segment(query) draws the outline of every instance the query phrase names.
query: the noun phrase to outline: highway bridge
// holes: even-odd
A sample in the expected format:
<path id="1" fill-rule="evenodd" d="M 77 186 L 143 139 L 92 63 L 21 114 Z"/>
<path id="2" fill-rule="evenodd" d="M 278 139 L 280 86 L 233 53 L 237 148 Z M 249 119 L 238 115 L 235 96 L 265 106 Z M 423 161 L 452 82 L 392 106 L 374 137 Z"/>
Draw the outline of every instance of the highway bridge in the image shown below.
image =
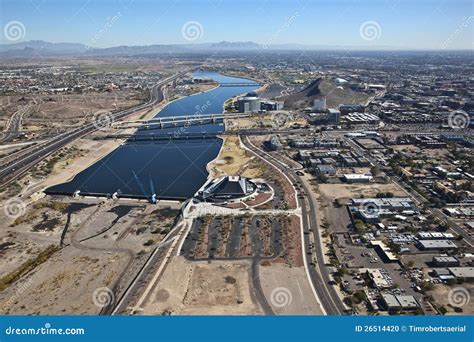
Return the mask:
<path id="1" fill-rule="evenodd" d="M 243 82 L 237 83 L 223 82 L 218 84 L 221 87 L 254 87 L 259 86 L 259 84 L 255 82 Z"/>
<path id="2" fill-rule="evenodd" d="M 239 113 L 229 114 L 218 113 L 214 114 L 198 114 L 162 117 L 149 120 L 122 121 L 113 123 L 111 127 L 117 129 L 136 128 L 139 130 L 159 129 L 172 127 L 196 125 L 211 124 L 226 119 L 234 119 L 239 118 L 248 117 L 252 114 L 244 113 Z"/>
<path id="3" fill-rule="evenodd" d="M 233 135 L 237 134 L 243 136 L 258 135 L 281 134 L 306 134 L 308 130 L 302 129 L 241 129 L 239 130 L 232 130 L 215 133 L 199 132 L 179 132 L 157 133 L 138 134 L 134 133 L 126 134 L 111 134 L 93 137 L 96 140 L 122 139 L 126 139 L 129 141 L 154 141 L 177 140 L 213 139 L 225 135 Z"/>
<path id="4" fill-rule="evenodd" d="M 95 140 L 120 139 L 126 139 L 129 141 L 159 141 L 182 140 L 191 140 L 212 139 L 216 139 L 219 135 L 216 133 L 200 132 L 169 132 L 171 133 L 136 134 L 132 133 L 128 134 L 116 134 L 96 137 Z"/>

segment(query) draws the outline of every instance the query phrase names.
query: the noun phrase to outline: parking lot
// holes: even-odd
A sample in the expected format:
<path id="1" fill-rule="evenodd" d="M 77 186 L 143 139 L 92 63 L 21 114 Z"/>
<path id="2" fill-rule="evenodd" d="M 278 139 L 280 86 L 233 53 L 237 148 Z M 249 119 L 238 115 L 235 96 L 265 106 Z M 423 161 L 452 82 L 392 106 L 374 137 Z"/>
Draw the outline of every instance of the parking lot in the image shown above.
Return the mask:
<path id="1" fill-rule="evenodd" d="M 181 252 L 184 256 L 190 260 L 223 259 L 238 259 L 255 257 L 272 259 L 280 255 L 283 249 L 282 230 L 285 217 L 275 216 L 253 215 L 235 217 L 227 216 L 205 217 L 194 221 L 191 229 L 183 245 Z"/>

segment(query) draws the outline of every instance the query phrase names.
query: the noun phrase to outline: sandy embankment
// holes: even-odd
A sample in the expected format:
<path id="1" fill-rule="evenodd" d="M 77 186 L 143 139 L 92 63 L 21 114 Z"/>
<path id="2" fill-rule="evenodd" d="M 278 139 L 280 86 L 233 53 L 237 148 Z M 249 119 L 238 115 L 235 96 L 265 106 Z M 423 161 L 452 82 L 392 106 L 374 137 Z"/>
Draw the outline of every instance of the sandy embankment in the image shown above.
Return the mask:
<path id="1" fill-rule="evenodd" d="M 239 136 L 222 135 L 218 138 L 222 139 L 222 144 L 219 152 L 215 159 L 211 160 L 207 165 L 206 168 L 208 172 L 208 179 L 217 178 L 226 175 L 236 175 L 244 166 L 250 162 L 251 158 L 246 153 Z M 226 107 L 229 102 L 235 101 L 236 98 L 243 94 L 237 95 L 226 100 L 223 105 L 223 113 L 227 113 Z M 231 75 L 232 74 L 221 73 L 225 76 L 245 78 L 260 83 L 260 81 L 251 77 Z M 232 122 L 239 122 L 240 119 L 226 119 L 224 126 L 226 131 Z M 259 88 L 256 90 L 257 92 L 264 91 L 268 85 L 266 84 L 261 84 Z"/>
<path id="2" fill-rule="evenodd" d="M 243 168 L 246 165 L 253 159 L 247 155 L 246 151 L 242 148 L 242 144 L 239 136 L 229 135 L 224 135 L 219 137 L 224 140 L 223 141 L 220 151 L 216 158 L 208 163 L 207 168 L 209 174 L 209 178 L 215 178 L 227 175 L 237 175 Z"/>

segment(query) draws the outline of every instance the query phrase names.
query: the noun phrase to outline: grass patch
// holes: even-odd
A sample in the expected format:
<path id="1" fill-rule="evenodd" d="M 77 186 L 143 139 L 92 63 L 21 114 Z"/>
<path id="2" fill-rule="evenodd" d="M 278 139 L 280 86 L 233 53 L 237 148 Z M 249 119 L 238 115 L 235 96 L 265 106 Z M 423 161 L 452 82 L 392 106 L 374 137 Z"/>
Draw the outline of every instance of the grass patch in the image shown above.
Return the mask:
<path id="1" fill-rule="evenodd" d="M 55 252 L 59 250 L 58 246 L 51 245 L 41 252 L 34 258 L 29 260 L 24 263 L 17 269 L 9 273 L 0 279 L 0 292 L 4 290 L 11 284 L 19 279 L 24 275 L 28 273 L 34 269 L 48 260 Z"/>

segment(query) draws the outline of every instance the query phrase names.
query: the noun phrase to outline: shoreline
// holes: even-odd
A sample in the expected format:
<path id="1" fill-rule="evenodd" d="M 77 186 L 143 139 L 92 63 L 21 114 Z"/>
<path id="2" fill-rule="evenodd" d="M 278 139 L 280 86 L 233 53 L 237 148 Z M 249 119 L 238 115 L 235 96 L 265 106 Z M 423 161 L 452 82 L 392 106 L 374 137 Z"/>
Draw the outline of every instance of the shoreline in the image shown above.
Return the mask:
<path id="1" fill-rule="evenodd" d="M 203 186 L 208 183 L 210 179 L 215 178 L 215 175 L 212 174 L 212 170 L 210 168 L 211 164 L 216 161 L 221 154 L 224 147 L 225 142 L 225 138 L 221 135 L 217 135 L 218 139 L 222 140 L 220 148 L 216 156 L 216 157 L 209 161 L 206 165 L 206 170 L 208 174 L 207 179 L 207 180 Z M 228 99 L 223 103 L 222 108 L 222 112 L 224 115 L 225 111 L 225 106 L 228 100 L 230 99 Z M 226 124 L 224 119 L 223 121 L 224 129 L 222 133 L 226 132 Z"/>
<path id="2" fill-rule="evenodd" d="M 220 157 L 224 149 L 226 141 L 226 137 L 222 135 L 218 135 L 218 138 L 222 140 L 222 144 L 216 157 L 211 160 L 207 163 L 206 168 L 208 175 L 207 179 L 209 180 L 217 177 L 217 173 L 216 175 L 211 168 L 211 166 L 218 168 L 217 161 L 221 159 L 218 157 Z M 232 75 L 227 73 L 219 73 L 222 75 L 229 77 L 235 77 L 242 78 L 254 81 L 258 83 L 259 87 L 254 91 L 257 91 L 265 87 L 267 84 L 262 84 L 258 81 L 249 77 Z M 242 93 L 231 97 L 224 101 L 223 106 L 222 113 L 227 113 L 225 108 L 227 103 L 233 99 L 243 95 L 246 93 Z M 227 132 L 227 126 L 226 122 L 227 118 L 223 120 L 224 125 L 224 129 L 223 133 Z"/>
<path id="3" fill-rule="evenodd" d="M 216 178 L 216 175 L 215 175 L 210 167 L 211 167 L 214 162 L 215 164 L 218 159 L 219 161 L 219 156 L 220 156 L 223 150 L 225 144 L 225 140 L 226 140 L 223 136 L 219 135 L 216 137 L 221 140 L 221 145 L 216 157 L 209 161 L 206 165 L 206 170 L 208 174 L 207 178 L 208 182 L 210 179 Z"/>
<path id="4" fill-rule="evenodd" d="M 229 77 L 241 78 L 249 80 L 256 82 L 260 85 L 261 85 L 261 81 L 251 77 L 252 76 L 246 76 L 234 75 L 229 73 L 219 72 L 221 75 Z"/>
<path id="5" fill-rule="evenodd" d="M 174 102 L 178 100 L 179 100 L 190 97 L 206 93 L 210 91 L 212 91 L 220 87 L 220 84 L 217 84 L 217 85 L 209 89 L 202 91 L 186 96 L 180 96 L 166 103 L 163 107 L 159 109 L 159 111 L 155 116 L 151 117 L 151 119 L 157 117 L 158 117 L 158 115 L 165 107 Z"/>
<path id="6" fill-rule="evenodd" d="M 44 193 L 46 189 L 59 184 L 73 181 L 77 175 L 117 150 L 126 140 L 122 139 L 120 140 L 110 140 L 106 142 L 102 142 L 99 148 L 89 150 L 92 156 L 86 156 L 75 159 L 71 164 L 79 163 L 77 168 L 72 167 L 68 170 L 63 170 L 59 173 L 54 175 L 44 180 L 40 190 L 38 191 Z M 206 92 L 213 90 L 219 87 L 219 85 L 217 85 L 210 89 L 187 96 L 180 96 L 170 101 L 157 103 L 157 105 L 149 109 L 145 109 L 127 118 L 129 120 L 140 119 L 143 115 L 143 119 L 152 119 L 158 116 L 161 111 L 167 106 L 175 101 L 191 96 L 197 95 Z M 79 142 L 95 145 L 101 142 L 92 139 L 88 139 L 86 136 L 67 146 L 74 146 L 81 147 L 76 145 Z M 130 128 L 129 130 L 132 134 L 136 132 L 138 128 Z M 61 177 L 67 172 L 67 178 Z"/>
<path id="7" fill-rule="evenodd" d="M 74 146 L 79 149 L 86 147 L 88 151 L 86 155 L 70 160 L 62 160 L 58 163 L 67 163 L 67 167 L 60 170 L 55 170 L 44 179 L 38 182 L 33 189 L 29 189 L 28 191 L 22 190 L 23 194 L 29 197 L 33 197 L 37 194 L 44 194 L 47 189 L 53 186 L 72 181 L 77 175 L 117 150 L 125 141 L 124 139 L 103 141 L 91 139 L 87 135 L 79 139 L 66 145 L 65 148 Z M 127 120 L 135 120 L 140 119 L 143 115 L 143 119 L 148 119 L 153 117 L 169 103 L 161 102 L 150 108 L 141 110 L 127 117 Z M 136 127 L 127 129 L 132 133 L 136 131 Z M 22 179 L 32 176 L 27 173 Z"/>
<path id="8" fill-rule="evenodd" d="M 125 140 L 112 140 L 105 142 L 90 139 L 86 136 L 67 146 L 74 146 L 87 149 L 88 151 L 85 155 L 80 157 L 62 161 L 68 166 L 52 174 L 35 187 L 35 191 L 25 195 L 31 196 L 36 193 L 44 193 L 49 188 L 56 185 L 73 181 L 76 176 L 112 153 L 118 150 Z M 180 96 L 170 101 L 160 103 L 152 108 L 143 110 L 134 114 L 127 118 L 127 120 L 142 119 L 150 119 L 158 117 L 164 108 L 175 101 L 185 98 L 202 94 L 218 89 L 221 84 L 217 82 L 217 84 L 211 88 L 186 96 Z M 210 167 L 212 163 L 218 159 L 223 150 L 225 142 L 225 137 L 219 135 L 216 137 L 222 141 L 218 152 L 214 158 L 205 164 L 205 169 L 208 174 L 206 178 L 208 180 L 215 176 Z M 222 113 L 225 113 L 225 106 L 227 99 L 222 105 Z M 137 128 L 130 128 L 130 134 L 136 132 Z M 224 127 L 223 132 L 225 132 L 227 127 L 224 120 Z"/>

